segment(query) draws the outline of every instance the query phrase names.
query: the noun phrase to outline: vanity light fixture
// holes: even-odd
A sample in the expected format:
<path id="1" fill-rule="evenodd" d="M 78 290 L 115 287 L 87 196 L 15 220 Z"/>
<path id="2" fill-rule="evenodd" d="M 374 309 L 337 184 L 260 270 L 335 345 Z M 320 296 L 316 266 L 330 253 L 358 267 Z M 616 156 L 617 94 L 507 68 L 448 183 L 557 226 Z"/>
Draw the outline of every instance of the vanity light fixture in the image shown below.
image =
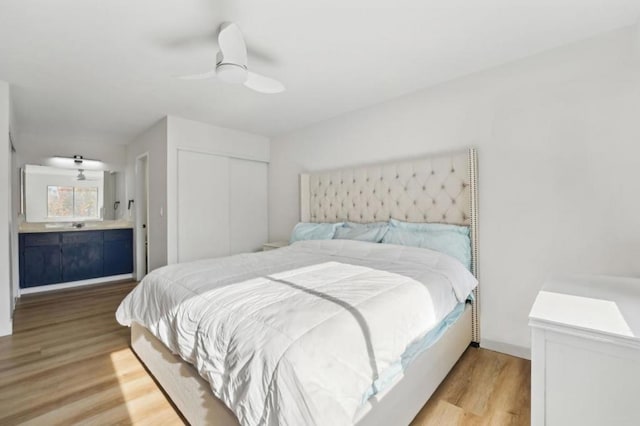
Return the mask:
<path id="1" fill-rule="evenodd" d="M 103 162 L 98 160 L 86 159 L 81 155 L 73 155 L 72 157 L 58 156 L 52 157 L 47 161 L 48 165 L 56 167 L 67 168 L 74 168 L 78 169 L 81 168 L 85 170 L 103 170 L 105 166 Z"/>

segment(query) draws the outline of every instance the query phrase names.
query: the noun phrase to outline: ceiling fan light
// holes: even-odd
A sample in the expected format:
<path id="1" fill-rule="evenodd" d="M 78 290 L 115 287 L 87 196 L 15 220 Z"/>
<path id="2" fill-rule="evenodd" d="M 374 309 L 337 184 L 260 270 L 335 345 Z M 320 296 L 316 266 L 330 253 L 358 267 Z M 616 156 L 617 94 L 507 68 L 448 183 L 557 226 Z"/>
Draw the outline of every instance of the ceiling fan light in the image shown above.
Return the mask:
<path id="1" fill-rule="evenodd" d="M 246 67 L 237 64 L 229 63 L 221 63 L 216 66 L 216 74 L 218 78 L 225 82 L 235 84 L 242 84 L 247 80 L 248 76 L 248 72 Z"/>

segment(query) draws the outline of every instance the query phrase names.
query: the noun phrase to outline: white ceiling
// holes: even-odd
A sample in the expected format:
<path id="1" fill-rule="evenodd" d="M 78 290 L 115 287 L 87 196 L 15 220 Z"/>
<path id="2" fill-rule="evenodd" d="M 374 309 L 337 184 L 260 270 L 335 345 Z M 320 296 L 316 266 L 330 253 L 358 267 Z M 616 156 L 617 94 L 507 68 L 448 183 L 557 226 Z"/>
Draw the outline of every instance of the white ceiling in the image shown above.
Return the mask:
<path id="1" fill-rule="evenodd" d="M 72 134 L 95 140 L 124 143 L 164 115 L 170 114 L 267 135 L 278 134 L 457 77 L 636 22 L 640 12 L 640 0 L 320 0 L 314 2 L 299 0 L 161 0 L 3 0 L 0 4 L 0 79 L 11 82 L 13 102 L 20 132 L 60 140 Z M 236 21 L 244 32 L 250 51 L 249 68 L 282 81 L 289 90 L 279 95 L 265 95 L 214 80 L 182 81 L 174 76 L 202 72 L 212 67 L 217 46 L 213 36 L 221 21 Z"/>

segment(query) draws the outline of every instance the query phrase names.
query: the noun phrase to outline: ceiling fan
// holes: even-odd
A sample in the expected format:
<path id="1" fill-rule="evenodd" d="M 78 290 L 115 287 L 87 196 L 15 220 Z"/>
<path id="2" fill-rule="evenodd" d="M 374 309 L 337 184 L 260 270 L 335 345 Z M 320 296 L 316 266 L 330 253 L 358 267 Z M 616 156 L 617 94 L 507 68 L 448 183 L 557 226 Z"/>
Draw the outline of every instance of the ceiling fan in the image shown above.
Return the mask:
<path id="1" fill-rule="evenodd" d="M 268 94 L 272 94 L 279 93 L 285 90 L 284 84 L 274 79 L 249 71 L 247 65 L 247 50 L 245 42 L 239 27 L 235 23 L 225 22 L 220 26 L 218 34 L 218 44 L 220 49 L 216 56 L 216 62 L 215 69 L 201 74 L 190 75 L 179 77 L 180 79 L 189 80 L 199 80 L 212 78 L 216 77 L 225 82 L 233 84 L 242 84 L 246 87 L 258 92 Z"/>
<path id="2" fill-rule="evenodd" d="M 76 180 L 79 181 L 97 181 L 101 179 L 93 178 L 87 178 L 84 172 L 86 171 L 83 169 L 78 169 L 78 175 L 76 176 Z"/>

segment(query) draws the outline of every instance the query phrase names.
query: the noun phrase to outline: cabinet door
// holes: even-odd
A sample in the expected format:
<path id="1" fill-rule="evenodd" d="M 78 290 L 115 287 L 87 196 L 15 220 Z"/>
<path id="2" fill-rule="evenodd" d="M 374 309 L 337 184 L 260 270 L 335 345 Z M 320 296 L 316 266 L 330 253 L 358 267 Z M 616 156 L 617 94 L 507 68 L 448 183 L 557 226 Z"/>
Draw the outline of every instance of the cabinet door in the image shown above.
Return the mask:
<path id="1" fill-rule="evenodd" d="M 221 156 L 187 151 L 178 151 L 178 170 L 177 239 L 178 243 L 177 252 L 178 262 L 183 262 L 229 255 L 229 158 Z"/>
<path id="2" fill-rule="evenodd" d="M 104 275 L 108 276 L 133 273 L 133 239 L 132 230 L 116 230 L 114 231 L 105 231 L 104 236 Z"/>
<path id="3" fill-rule="evenodd" d="M 230 159 L 229 197 L 229 213 L 230 254 L 259 251 L 268 239 L 268 167 L 266 163 L 239 159 Z"/>
<path id="4" fill-rule="evenodd" d="M 60 233 L 36 233 L 34 234 L 20 234 L 19 240 L 20 248 L 20 287 L 24 288 L 57 283 L 61 282 L 62 278 L 61 267 L 61 258 Z"/>
<path id="5" fill-rule="evenodd" d="M 63 281 L 67 282 L 95 278 L 103 276 L 103 232 L 82 231 L 82 232 L 65 233 L 62 237 L 62 269 Z"/>
<path id="6" fill-rule="evenodd" d="M 24 288 L 42 285 L 58 283 L 62 281 L 61 264 L 61 253 L 59 245 L 44 246 L 24 247 L 22 251 L 22 264 L 21 268 L 23 275 L 21 282 L 21 287 Z"/>

